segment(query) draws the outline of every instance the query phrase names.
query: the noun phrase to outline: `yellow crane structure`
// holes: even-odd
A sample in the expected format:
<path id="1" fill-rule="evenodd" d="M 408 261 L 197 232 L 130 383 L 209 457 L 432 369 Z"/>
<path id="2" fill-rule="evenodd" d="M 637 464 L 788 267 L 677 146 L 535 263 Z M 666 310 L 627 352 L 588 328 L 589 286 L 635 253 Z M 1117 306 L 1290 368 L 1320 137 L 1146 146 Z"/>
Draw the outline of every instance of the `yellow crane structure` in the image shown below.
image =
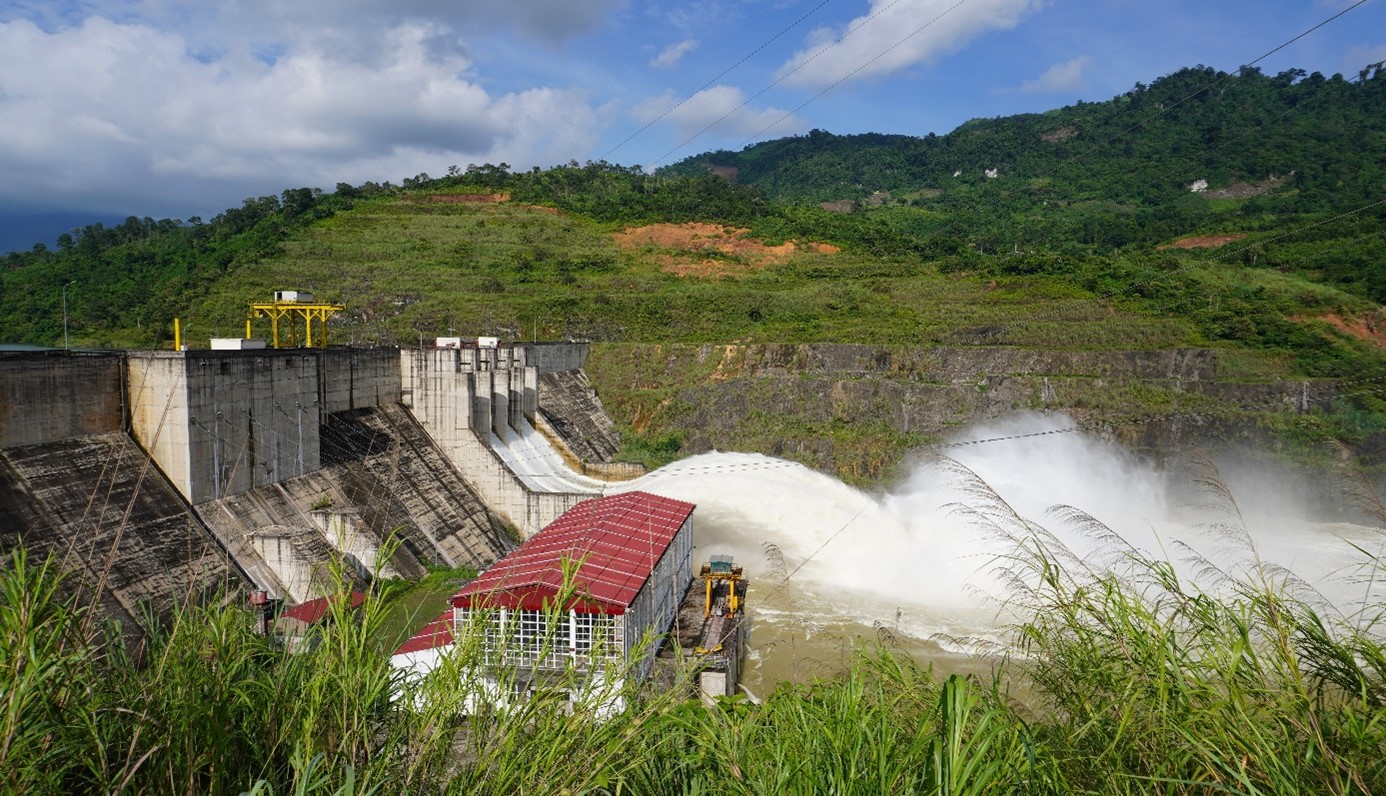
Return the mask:
<path id="1" fill-rule="evenodd" d="M 282 348 L 280 332 L 281 321 L 287 321 L 284 325 L 288 331 L 288 346 L 297 346 L 296 321 L 302 318 L 304 331 L 304 347 L 315 347 L 313 327 L 315 319 L 319 324 L 320 332 L 316 346 L 325 348 L 328 342 L 326 321 L 332 315 L 345 309 L 345 305 L 315 302 L 313 294 L 300 291 L 276 291 L 274 301 L 267 303 L 252 303 L 246 323 L 246 338 L 251 338 L 251 320 L 264 317 L 270 318 L 272 348 Z"/>
<path id="2" fill-rule="evenodd" d="M 720 602 L 726 610 L 726 615 L 733 616 L 737 613 L 739 606 L 738 584 L 743 578 L 742 567 L 733 565 L 731 556 L 713 556 L 710 561 L 702 566 L 699 576 L 705 580 L 705 617 L 710 616 Z M 725 594 L 717 587 L 725 583 Z"/>
<path id="3" fill-rule="evenodd" d="M 733 635 L 740 620 L 738 614 L 744 609 L 742 602 L 748 585 L 741 566 L 734 565 L 731 556 L 715 555 L 701 567 L 700 576 L 704 581 L 705 596 L 704 607 L 704 621 L 700 643 L 694 648 L 697 655 L 708 655 L 722 652 L 729 638 L 729 628 Z"/>

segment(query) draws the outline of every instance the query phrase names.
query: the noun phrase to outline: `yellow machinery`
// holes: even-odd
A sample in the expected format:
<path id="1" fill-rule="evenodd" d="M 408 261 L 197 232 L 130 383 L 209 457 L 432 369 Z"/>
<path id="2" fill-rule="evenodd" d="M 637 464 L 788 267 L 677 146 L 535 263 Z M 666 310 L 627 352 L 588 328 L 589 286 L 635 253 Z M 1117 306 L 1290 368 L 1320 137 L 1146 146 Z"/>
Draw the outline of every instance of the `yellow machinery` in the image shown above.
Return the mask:
<path id="1" fill-rule="evenodd" d="M 734 616 L 738 610 L 738 585 L 743 578 L 742 567 L 733 565 L 731 556 L 713 556 L 710 562 L 703 565 L 699 573 L 705 582 L 705 617 L 710 616 L 714 605 L 714 597 L 720 590 L 719 585 L 726 583 L 727 616 Z"/>
<path id="2" fill-rule="evenodd" d="M 695 654 L 704 655 L 721 652 L 724 647 L 727 627 L 736 627 L 727 623 L 736 623 L 738 612 L 741 608 L 741 595 L 746 587 L 742 567 L 733 565 L 731 556 L 716 555 L 701 567 L 700 574 L 705 584 L 705 622 L 701 635 L 701 643 L 695 647 Z"/>
<path id="3" fill-rule="evenodd" d="M 275 300 L 269 303 L 250 305 L 250 315 L 246 322 L 246 337 L 251 338 L 251 320 L 267 316 L 271 322 L 271 339 L 273 348 L 281 348 L 280 321 L 286 319 L 289 338 L 288 346 L 297 346 L 296 324 L 292 321 L 302 318 L 305 335 L 303 346 L 314 347 L 313 322 L 318 320 L 320 332 L 318 346 L 326 348 L 327 344 L 326 320 L 333 314 L 345 309 L 344 305 L 315 302 L 313 294 L 297 291 L 276 291 Z"/>

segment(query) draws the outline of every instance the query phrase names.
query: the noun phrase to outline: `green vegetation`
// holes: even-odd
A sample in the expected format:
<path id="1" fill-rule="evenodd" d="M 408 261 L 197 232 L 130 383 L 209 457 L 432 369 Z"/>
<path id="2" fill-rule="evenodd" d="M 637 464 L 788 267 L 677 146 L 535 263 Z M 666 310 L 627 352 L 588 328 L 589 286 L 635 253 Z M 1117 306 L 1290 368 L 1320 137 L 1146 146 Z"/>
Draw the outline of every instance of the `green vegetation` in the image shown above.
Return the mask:
<path id="1" fill-rule="evenodd" d="M 246 199 L 242 207 L 228 210 L 206 223 L 195 217 L 185 222 L 131 217 L 116 228 L 94 224 L 60 236 L 56 253 L 39 244 L 30 252 L 5 255 L 5 270 L 0 273 L 0 336 L 10 342 L 53 344 L 63 339 L 63 285 L 70 285 L 66 298 L 76 345 L 145 345 L 164 336 L 172 320 L 195 298 L 242 266 L 272 254 L 287 234 L 352 205 L 342 194 L 326 195 L 313 188 L 286 189 L 281 195 Z M 226 332 L 231 335 L 240 325 L 231 325 Z M 374 185 L 367 192 L 382 190 Z"/>
<path id="2" fill-rule="evenodd" d="M 433 566 L 425 577 L 415 580 L 383 580 L 378 585 L 378 595 L 384 603 L 378 636 L 380 651 L 387 653 L 396 648 L 415 631 L 448 608 L 450 596 L 479 574 L 474 568 L 466 566 L 457 567 Z"/>
<path id="3" fill-rule="evenodd" d="M 205 224 L 133 219 L 115 229 L 80 229 L 57 250 L 8 255 L 0 283 L 0 334 L 12 342 L 51 343 L 60 338 L 61 292 L 66 282 L 74 335 L 84 344 L 154 344 L 167 338 L 172 316 L 183 316 L 190 340 L 241 329 L 246 304 L 287 285 L 308 289 L 351 306 L 335 323 L 337 341 L 403 343 L 446 332 L 650 342 L 817 341 L 1015 345 L 1043 348 L 1137 348 L 1226 344 L 1293 353 L 1303 375 L 1355 375 L 1380 365 L 1372 348 L 1312 321 L 1329 313 L 1351 322 L 1371 316 L 1386 294 L 1376 264 L 1386 252 L 1386 209 L 1371 205 L 1386 148 L 1386 75 L 1371 69 L 1357 80 L 1249 71 L 1234 77 L 1200 67 L 1179 72 L 1112 100 L 1024 116 L 971 122 L 944 137 L 834 136 L 821 132 L 693 159 L 658 176 L 600 162 L 512 174 L 504 164 L 408 178 L 400 185 L 342 186 L 328 196 L 304 188 L 251 200 Z M 752 262 L 742 255 L 617 246 L 610 233 L 638 224 L 692 221 L 744 227 L 755 241 L 828 242 L 843 249 Z M 1244 236 L 1211 253 L 1154 247 L 1192 233 Z M 880 205 L 837 214 L 800 201 L 864 197 L 875 191 L 895 192 Z M 705 174 L 705 162 L 739 166 L 742 186 Z M 1201 177 L 1239 199 L 1190 194 L 1186 185 Z M 670 260 L 721 264 L 695 276 L 670 273 Z M 508 197 L 503 203 L 455 200 L 468 194 Z M 997 179 L 981 177 L 983 167 L 1002 169 Z"/>
<path id="4" fill-rule="evenodd" d="M 87 227 L 50 250 L 8 255 L 0 272 L 0 341 L 55 345 L 61 340 L 64 284 L 74 345 L 167 346 L 175 315 L 192 345 L 242 330 L 247 305 L 283 288 L 301 288 L 349 306 L 330 323 L 332 343 L 411 344 L 445 334 L 652 344 L 844 342 L 899 346 L 996 346 L 1069 351 L 1123 351 L 1208 346 L 1241 366 L 1216 378 L 1256 381 L 1308 378 L 1385 379 L 1386 206 L 1375 192 L 1386 172 L 1386 74 L 1378 64 L 1353 77 L 1184 69 L 1108 101 L 969 123 L 944 136 L 836 136 L 822 132 L 699 156 L 655 174 L 603 162 L 513 173 L 506 164 L 450 168 L 442 178 L 421 174 L 394 184 L 338 185 L 331 195 L 303 188 L 252 200 L 205 223 L 131 219 L 117 228 Z M 642 383 L 601 380 L 628 438 L 627 457 L 657 465 L 697 445 L 696 434 L 678 425 L 680 374 Z M 841 475 L 872 480 L 913 436 L 795 421 L 777 428 L 768 419 L 742 436 L 771 451 L 777 434 L 828 434 L 849 455 L 832 465 Z M 1367 414 L 1386 418 L 1378 390 L 1354 390 L 1350 403 Z M 738 183 L 709 175 L 707 165 L 736 167 Z M 805 448 L 784 453 L 819 465 L 828 460 Z M 710 225 L 678 239 L 673 226 L 691 223 Z M 1162 399 L 1127 413 L 1180 408 Z M 826 200 L 847 201 L 846 213 L 822 208 Z M 793 241 L 793 252 L 766 249 Z"/>
<path id="5" fill-rule="evenodd" d="M 695 158 L 656 176 L 602 162 L 513 174 L 503 163 L 321 193 L 305 188 L 250 200 L 206 223 L 132 218 L 115 228 L 85 227 L 47 250 L 5 256 L 0 274 L 0 339 L 51 345 L 61 339 L 63 287 L 76 345 L 163 345 L 176 315 L 192 340 L 240 331 L 246 305 L 282 288 L 304 288 L 350 306 L 334 323 L 333 342 L 411 342 L 445 332 L 641 343 L 593 357 L 593 376 L 626 423 L 626 455 L 656 466 L 686 451 L 689 391 L 739 374 L 735 343 L 859 342 L 895 346 L 1005 346 L 1072 351 L 1126 351 L 1202 345 L 1219 349 L 1220 378 L 1252 382 L 1328 376 L 1359 380 L 1328 413 L 1261 418 L 1281 437 L 1361 443 L 1386 434 L 1382 399 L 1386 237 L 1386 77 L 1377 66 L 1354 78 L 1187 69 L 1107 102 L 967 124 L 943 137 L 808 135 Z M 133 646 L 67 589 L 55 566 L 14 555 L 0 567 L 0 791 L 19 793 L 700 793 L 704 792 L 1369 793 L 1386 790 L 1386 647 L 1379 613 L 1344 617 L 1299 595 L 1293 576 L 1258 563 L 1205 592 L 1074 512 L 1068 519 L 1108 542 L 1121 565 L 1098 568 L 1016 518 L 993 529 L 1013 537 L 1017 656 L 996 664 L 995 680 L 942 679 L 891 650 L 863 650 L 836 678 L 781 686 L 761 706 L 729 699 L 710 709 L 663 694 L 632 693 L 632 708 L 605 723 L 555 710 L 552 693 L 475 720 L 457 720 L 475 650 L 464 650 L 425 688 L 432 707 L 414 712 L 389 702 L 402 684 L 385 656 L 400 636 L 436 615 L 464 572 L 436 572 L 419 584 L 382 584 L 357 621 L 339 613 L 310 652 L 291 656 L 257 635 L 235 599 L 182 606 L 155 636 Z M 786 416 L 746 385 L 741 444 L 817 462 L 811 442 L 828 441 L 843 476 L 869 481 L 919 441 L 878 417 Z M 1123 382 L 1076 395 L 1073 406 L 1112 418 L 1189 410 L 1220 421 L 1244 411 L 1174 387 Z M 775 257 L 654 242 L 621 246 L 614 235 L 631 226 L 691 222 L 746 228 L 749 241 L 834 244 Z M 1158 248 L 1189 235 L 1234 237 L 1213 250 Z M 706 175 L 706 164 L 737 167 L 741 185 Z M 996 525 L 1008 510 L 995 504 L 976 515 Z M 849 199 L 845 214 L 815 204 Z M 1363 578 L 1386 575 L 1373 557 Z"/>
<path id="6" fill-rule="evenodd" d="M 1059 519 L 1105 545 L 1104 556 L 1078 556 L 978 484 L 967 510 L 985 530 L 1014 540 L 1014 552 L 1000 560 L 1015 586 L 1014 656 L 977 660 L 993 678 L 938 677 L 890 648 L 859 648 L 834 677 L 781 685 L 761 704 L 726 698 L 709 707 L 671 692 L 629 690 L 626 710 L 602 721 L 560 705 L 581 675 L 570 669 L 553 688 L 466 720 L 455 714 L 482 687 L 473 676 L 483 653 L 469 639 L 422 683 L 401 680 L 378 643 L 389 601 L 372 594 L 357 621 L 338 603 L 316 646 L 292 655 L 251 632 L 251 616 L 218 600 L 179 609 L 167 630 L 134 650 L 67 594 L 59 571 L 15 552 L 0 567 L 0 787 L 14 793 L 298 793 L 302 794 L 627 793 L 1061 794 L 1372 793 L 1386 789 L 1386 644 L 1378 608 L 1347 617 L 1301 594 L 1293 575 L 1258 562 L 1229 495 L 1222 532 L 1252 563 L 1236 572 L 1197 562 L 1215 576 L 1216 590 L 1207 592 L 1182 579 L 1169 564 L 1143 557 L 1089 517 L 1073 509 Z M 1381 560 L 1364 556 L 1364 581 L 1386 574 Z"/>

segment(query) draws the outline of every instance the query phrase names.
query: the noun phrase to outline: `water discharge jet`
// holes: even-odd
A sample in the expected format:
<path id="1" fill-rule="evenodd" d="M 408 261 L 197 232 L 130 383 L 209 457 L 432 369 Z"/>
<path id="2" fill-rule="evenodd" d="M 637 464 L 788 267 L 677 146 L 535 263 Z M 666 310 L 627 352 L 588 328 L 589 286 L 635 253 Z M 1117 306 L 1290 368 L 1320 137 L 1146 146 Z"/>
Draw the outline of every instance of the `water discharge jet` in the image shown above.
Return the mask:
<path id="1" fill-rule="evenodd" d="M 1161 468 L 1120 447 L 1082 433 L 1048 433 L 1074 425 L 1065 415 L 1030 413 L 962 432 L 956 440 L 1014 438 L 947 448 L 948 457 L 919 458 L 897 485 L 880 495 L 869 494 L 801 465 L 757 454 L 710 452 L 669 465 L 621 488 L 640 489 L 696 503 L 695 542 L 704 554 L 729 552 L 745 565 L 752 584 L 749 600 L 754 620 L 748 678 L 753 687 L 835 668 L 853 636 L 887 636 L 911 650 L 942 659 L 981 643 L 1002 643 L 1015 616 L 1002 607 L 1007 590 L 994 571 L 999 558 L 1014 551 L 1017 541 L 1033 537 L 1027 522 L 1042 527 L 1079 560 L 1093 566 L 1117 564 L 1128 549 L 1175 563 L 1183 577 L 1198 579 L 1198 556 L 1227 573 L 1246 574 L 1260 562 L 1266 576 L 1278 581 L 1288 570 L 1347 615 L 1379 600 L 1381 589 L 1354 582 L 1352 567 L 1365 559 L 1351 544 L 1378 553 L 1384 544 L 1381 529 L 1336 520 L 1306 499 L 1304 486 L 1272 468 L 1240 465 L 1219 478 L 1237 503 L 1229 506 L 1179 472 Z M 1074 506 L 1117 534 L 1095 533 L 1052 507 Z"/>

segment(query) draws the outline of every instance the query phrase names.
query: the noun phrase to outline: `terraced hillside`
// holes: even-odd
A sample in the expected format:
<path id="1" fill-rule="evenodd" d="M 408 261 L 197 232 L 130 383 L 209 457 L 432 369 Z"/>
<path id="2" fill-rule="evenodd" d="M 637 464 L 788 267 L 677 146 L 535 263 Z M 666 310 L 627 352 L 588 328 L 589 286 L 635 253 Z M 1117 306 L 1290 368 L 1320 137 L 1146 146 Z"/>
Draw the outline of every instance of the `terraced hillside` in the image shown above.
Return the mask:
<path id="1" fill-rule="evenodd" d="M 1063 410 L 1088 425 L 1121 422 L 1120 435 L 1148 440 L 1189 441 L 1204 433 L 1237 438 L 1281 434 L 1314 442 L 1375 433 L 1371 419 L 1333 402 L 1332 380 L 1303 384 L 1317 374 L 1301 350 L 1252 347 L 1219 337 L 1207 321 L 1156 310 L 1153 301 L 1116 291 L 1108 296 L 1053 274 L 948 272 L 915 256 L 873 254 L 821 240 L 790 240 L 772 245 L 733 226 L 680 223 L 620 225 L 511 200 L 435 201 L 446 193 L 369 200 L 312 227 L 285 243 L 282 252 L 219 284 L 191 325 L 229 327 L 243 303 L 283 285 L 287 274 L 350 307 L 335 333 L 337 341 L 364 342 L 441 334 L 595 338 L 588 373 L 626 441 L 618 456 L 653 465 L 708 448 L 755 450 L 789 456 L 860 483 L 885 479 L 912 448 L 938 441 L 961 425 L 1019 409 Z M 1258 295 L 1260 317 L 1325 345 L 1313 353 L 1375 358 L 1374 345 L 1318 317 L 1372 318 L 1373 302 L 1290 274 L 1242 267 L 1197 248 L 1164 250 L 1151 287 L 1212 303 Z M 1132 364 L 1192 358 L 1214 363 L 1188 379 L 1177 369 Z M 1119 279 L 1130 261 L 1112 263 L 1103 278 Z M 1160 424 L 1175 415 L 1183 432 L 1173 436 Z M 867 367 L 839 363 L 844 358 L 866 358 Z"/>

